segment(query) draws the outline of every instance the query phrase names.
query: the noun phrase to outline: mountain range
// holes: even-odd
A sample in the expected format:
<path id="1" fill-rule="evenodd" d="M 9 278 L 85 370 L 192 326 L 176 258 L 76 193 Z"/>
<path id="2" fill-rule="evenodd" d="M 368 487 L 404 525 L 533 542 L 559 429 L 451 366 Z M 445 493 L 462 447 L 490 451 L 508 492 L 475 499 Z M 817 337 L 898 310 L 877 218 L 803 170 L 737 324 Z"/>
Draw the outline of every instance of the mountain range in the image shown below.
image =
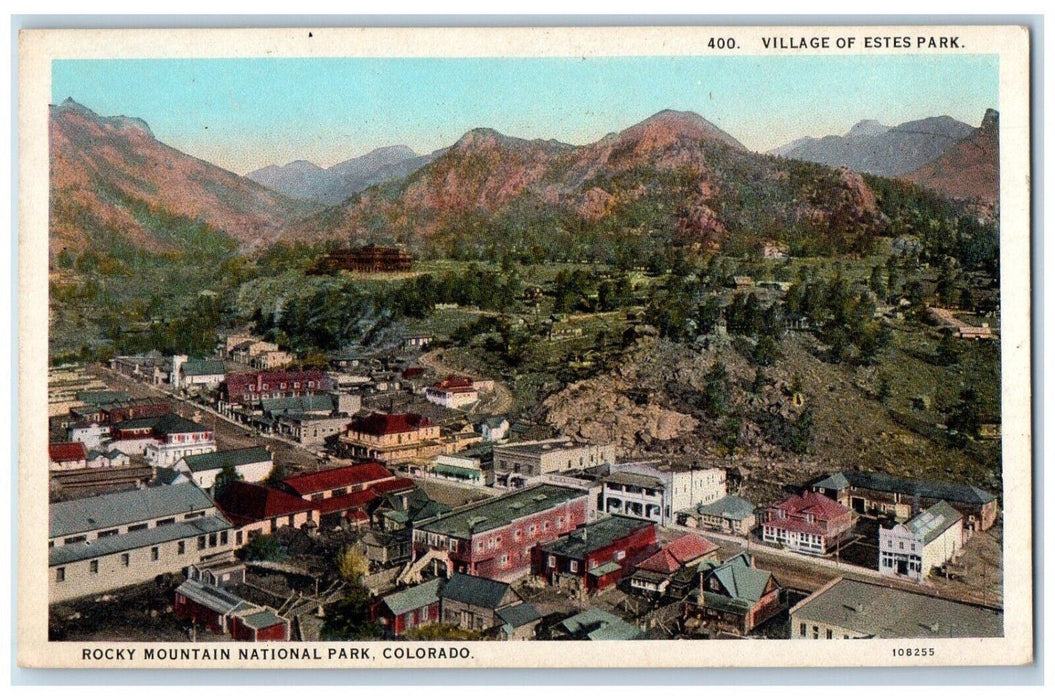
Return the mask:
<path id="1" fill-rule="evenodd" d="M 284 166 L 270 165 L 248 173 L 246 177 L 264 186 L 290 197 L 328 204 L 336 204 L 373 185 L 404 177 L 442 155 L 446 149 L 440 149 L 429 154 L 419 155 L 405 145 L 376 148 L 364 155 L 343 161 L 328 168 L 322 168 L 309 161 L 297 160 Z"/>
<path id="2" fill-rule="evenodd" d="M 905 179 L 954 199 L 973 199 L 990 206 L 999 201 L 999 114 L 990 108 L 985 114 L 981 126 L 967 137 L 959 141 L 937 158 L 906 175 Z"/>
<path id="3" fill-rule="evenodd" d="M 188 155 L 157 141 L 146 122 L 129 117 L 102 117 L 70 99 L 50 108 L 50 231 L 53 253 L 65 248 L 84 250 L 94 241 L 118 241 L 153 252 L 172 252 L 187 244 L 184 234 L 196 233 L 202 224 L 248 248 L 275 240 L 290 223 L 319 209 L 318 205 L 299 202 L 224 169 Z"/>
<path id="4" fill-rule="evenodd" d="M 938 157 L 959 141 L 971 135 L 976 130 L 969 125 L 947 116 L 938 116 L 904 123 L 891 128 L 873 120 L 860 121 L 844 135 L 831 135 L 820 138 L 806 137 L 772 150 L 770 154 L 838 167 L 847 167 L 854 171 L 890 177 L 906 175 Z"/>
<path id="5" fill-rule="evenodd" d="M 160 143 L 142 119 L 101 116 L 69 99 L 51 108 L 51 252 L 117 244 L 162 253 L 200 244 L 203 235 L 218 237 L 248 251 L 277 239 L 399 242 L 413 247 L 442 245 L 450 255 L 464 248 L 502 245 L 559 251 L 616 240 L 653 241 L 653 246 L 684 245 L 699 249 L 745 251 L 764 238 L 778 237 L 817 251 L 854 250 L 853 240 L 883 232 L 876 196 L 856 171 L 792 159 L 753 152 L 698 114 L 668 110 L 590 144 L 576 146 L 552 140 L 514 138 L 486 128 L 472 129 L 449 148 L 420 157 L 404 146 L 384 148 L 326 169 L 302 161 L 258 171 L 245 178 Z M 996 112 L 977 131 L 966 126 L 965 138 L 946 144 L 951 135 L 964 131 L 946 118 L 913 122 L 943 146 L 930 169 L 915 166 L 908 178 L 954 197 L 995 194 Z M 903 125 L 890 129 L 875 122 L 860 122 L 843 140 L 916 139 L 921 135 Z M 332 206 L 299 198 L 318 184 L 320 172 L 356 192 L 329 190 Z M 963 183 L 957 183 L 959 172 L 971 173 Z"/>

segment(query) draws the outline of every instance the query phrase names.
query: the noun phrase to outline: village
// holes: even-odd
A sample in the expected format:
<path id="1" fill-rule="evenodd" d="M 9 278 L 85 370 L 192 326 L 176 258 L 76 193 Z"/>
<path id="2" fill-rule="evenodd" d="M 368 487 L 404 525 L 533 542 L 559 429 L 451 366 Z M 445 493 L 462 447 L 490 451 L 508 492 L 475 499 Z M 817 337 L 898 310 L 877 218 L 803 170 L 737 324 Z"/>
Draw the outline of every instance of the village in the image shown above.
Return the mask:
<path id="1" fill-rule="evenodd" d="M 247 329 L 222 334 L 210 356 L 167 355 L 154 351 L 99 363 L 56 365 L 49 370 L 49 477 L 51 485 L 48 593 L 52 639 L 175 641 L 461 640 L 812 639 L 1002 636 L 1001 525 L 998 495 L 969 484 L 891 476 L 851 465 L 781 486 L 778 497 L 753 503 L 722 461 L 631 457 L 614 442 L 584 440 L 519 416 L 502 377 L 451 371 L 432 354 L 433 334 L 406 334 L 395 348 L 335 352 L 314 365 Z M 372 251 L 365 272 L 408 262 Z M 989 327 L 955 327 L 957 338 L 991 338 Z M 940 309 L 930 312 L 940 324 L 955 326 L 956 318 Z M 322 270 L 348 263 L 338 253 L 320 262 Z"/>

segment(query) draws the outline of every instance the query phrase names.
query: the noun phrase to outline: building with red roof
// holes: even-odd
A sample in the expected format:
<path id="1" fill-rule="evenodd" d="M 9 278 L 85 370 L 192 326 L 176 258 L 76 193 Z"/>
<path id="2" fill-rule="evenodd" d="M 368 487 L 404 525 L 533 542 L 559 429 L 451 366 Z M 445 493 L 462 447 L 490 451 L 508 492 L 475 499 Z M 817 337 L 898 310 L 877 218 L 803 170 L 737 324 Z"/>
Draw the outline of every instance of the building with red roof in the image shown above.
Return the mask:
<path id="1" fill-rule="evenodd" d="M 686 534 L 669 543 L 657 552 L 639 563 L 631 579 L 631 587 L 647 594 L 666 594 L 669 588 L 672 594 L 684 593 L 696 583 L 697 569 L 704 562 L 715 557 L 719 549 L 717 545 L 700 536 L 693 534 Z"/>
<path id="2" fill-rule="evenodd" d="M 372 512 L 382 503 L 382 499 L 386 494 L 408 493 L 416 488 L 415 482 L 406 478 L 395 478 L 375 484 L 366 489 L 313 501 L 312 506 L 318 511 L 320 524 L 325 527 L 344 526 L 360 527 L 369 525 Z"/>
<path id="3" fill-rule="evenodd" d="M 764 541 L 779 544 L 798 552 L 809 554 L 822 554 L 833 548 L 841 541 L 851 534 L 854 522 L 853 510 L 817 492 L 808 491 L 801 495 L 795 495 L 767 509 L 762 527 Z"/>
<path id="4" fill-rule="evenodd" d="M 55 471 L 81 469 L 87 468 L 87 451 L 84 444 L 80 442 L 66 442 L 49 444 L 49 470 Z"/>
<path id="5" fill-rule="evenodd" d="M 392 472 L 376 461 L 334 468 L 288 477 L 282 481 L 284 489 L 302 498 L 315 502 L 337 496 L 366 490 L 372 486 L 396 479 Z"/>
<path id="6" fill-rule="evenodd" d="M 325 393 L 331 389 L 330 377 L 322 370 L 302 370 L 300 371 L 264 371 L 227 374 L 221 388 L 221 402 L 226 403 L 228 408 L 235 406 L 253 406 L 264 399 L 304 396 Z"/>
<path id="7" fill-rule="evenodd" d="M 450 409 L 456 409 L 476 403 L 479 399 L 479 395 L 472 378 L 451 375 L 443 380 L 426 388 L 425 396 L 428 401 Z"/>
<path id="8" fill-rule="evenodd" d="M 413 413 L 399 414 L 373 413 L 365 417 L 354 420 L 348 427 L 347 431 L 339 437 L 339 443 L 350 458 L 374 460 L 390 464 L 407 462 L 416 459 L 427 459 L 444 452 L 444 445 L 440 426 L 434 424 L 426 417 Z"/>
<path id="9" fill-rule="evenodd" d="M 272 534 L 281 527 L 302 527 L 310 523 L 318 524 L 320 520 L 319 512 L 313 503 L 278 489 L 242 481 L 235 481 L 225 485 L 214 499 L 218 508 L 237 529 L 235 535 L 235 545 L 240 546 L 259 535 Z"/>

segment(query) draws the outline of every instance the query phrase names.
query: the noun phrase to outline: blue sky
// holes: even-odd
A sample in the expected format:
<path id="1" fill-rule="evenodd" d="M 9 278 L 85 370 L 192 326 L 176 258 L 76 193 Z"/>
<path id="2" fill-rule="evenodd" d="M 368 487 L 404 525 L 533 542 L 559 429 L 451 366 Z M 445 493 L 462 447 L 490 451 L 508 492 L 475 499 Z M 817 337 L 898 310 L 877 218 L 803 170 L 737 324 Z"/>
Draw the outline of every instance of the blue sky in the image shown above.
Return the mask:
<path id="1" fill-rule="evenodd" d="M 102 115 L 121 114 L 145 119 L 161 142 L 239 173 L 303 158 L 325 167 L 381 146 L 403 143 L 422 153 L 451 144 L 472 127 L 489 127 L 514 137 L 555 139 L 580 145 L 631 125 L 665 108 L 695 111 L 755 150 L 766 150 L 800 137 L 843 133 L 860 119 L 873 118 L 889 125 L 944 114 L 978 126 L 986 108 L 999 108 L 996 56 L 837 56 L 835 57 L 669 57 L 583 58 L 67 60 L 53 62 L 52 97 L 57 104 L 69 96 Z"/>

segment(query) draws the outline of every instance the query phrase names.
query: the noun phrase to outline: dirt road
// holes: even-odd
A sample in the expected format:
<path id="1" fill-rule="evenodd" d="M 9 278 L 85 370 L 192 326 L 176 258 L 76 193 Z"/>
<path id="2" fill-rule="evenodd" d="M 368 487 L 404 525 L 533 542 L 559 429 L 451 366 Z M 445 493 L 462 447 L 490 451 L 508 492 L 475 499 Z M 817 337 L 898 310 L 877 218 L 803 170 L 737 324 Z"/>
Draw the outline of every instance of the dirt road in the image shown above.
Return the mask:
<path id="1" fill-rule="evenodd" d="M 481 402 L 472 412 L 483 415 L 504 415 L 515 409 L 515 400 L 511 391 L 500 381 L 494 378 L 494 390 L 489 395 L 485 395 Z M 443 350 L 432 350 L 421 355 L 417 362 L 429 368 L 441 377 L 451 374 L 465 374 L 469 372 L 465 369 L 447 364 L 443 355 Z"/>

